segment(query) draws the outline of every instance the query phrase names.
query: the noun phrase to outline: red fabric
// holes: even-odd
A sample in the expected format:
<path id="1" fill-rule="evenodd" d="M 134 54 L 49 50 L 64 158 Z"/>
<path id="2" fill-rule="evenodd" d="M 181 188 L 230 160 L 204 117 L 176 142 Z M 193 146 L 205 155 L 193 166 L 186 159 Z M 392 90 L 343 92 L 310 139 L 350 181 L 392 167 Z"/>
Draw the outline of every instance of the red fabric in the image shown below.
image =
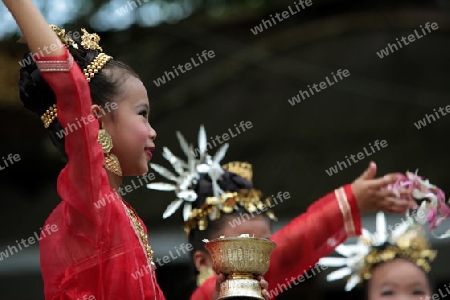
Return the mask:
<path id="1" fill-rule="evenodd" d="M 103 156 L 101 147 L 97 141 L 99 126 L 98 121 L 83 123 L 79 120 L 92 114 L 90 92 L 88 84 L 78 65 L 74 63 L 70 71 L 62 72 L 55 71 L 45 72 L 53 63 L 40 63 L 41 73 L 57 96 L 58 119 L 62 126 L 69 129 L 68 124 L 79 122 L 83 125 L 66 135 L 66 151 L 69 159 L 67 164 L 58 177 L 57 190 L 62 201 L 49 216 L 41 233 L 40 248 L 41 267 L 44 284 L 45 300 L 91 299 L 100 300 L 116 300 L 165 299 L 157 283 L 154 268 L 150 268 L 143 247 L 125 210 L 121 199 L 110 187 L 106 172 L 102 166 Z M 64 56 L 39 59 L 47 61 L 66 60 L 71 56 L 67 51 Z M 54 225 L 57 230 L 50 235 L 44 229 Z M 103 205 L 97 202 L 103 200 Z"/>
<path id="2" fill-rule="evenodd" d="M 276 243 L 276 247 L 272 253 L 269 270 L 264 276 L 269 285 L 269 292 L 272 299 L 285 290 L 307 280 L 307 276 L 312 276 L 313 272 L 306 272 L 316 265 L 319 259 L 333 252 L 336 247 L 350 237 L 361 234 L 361 219 L 356 200 L 349 184 L 340 189 L 346 197 L 347 209 L 351 214 L 349 219 L 344 218 L 345 213 L 341 210 L 335 190 L 312 204 L 304 214 L 300 215 L 279 231 L 271 236 L 271 240 Z M 195 290 L 190 300 L 211 300 L 215 285 L 215 275 Z M 353 225 L 353 233 L 346 232 L 344 222 Z M 303 275 L 303 281 L 298 277 Z"/>

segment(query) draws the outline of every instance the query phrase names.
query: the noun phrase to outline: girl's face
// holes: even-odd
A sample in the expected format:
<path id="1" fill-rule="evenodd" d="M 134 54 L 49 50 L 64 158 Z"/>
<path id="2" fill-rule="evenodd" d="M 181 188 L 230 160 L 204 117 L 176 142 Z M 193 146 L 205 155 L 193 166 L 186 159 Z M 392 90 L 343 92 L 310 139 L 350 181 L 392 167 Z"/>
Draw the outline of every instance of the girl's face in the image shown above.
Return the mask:
<path id="1" fill-rule="evenodd" d="M 408 260 L 402 259 L 395 259 L 389 262 L 383 263 L 376 267 L 372 273 L 372 277 L 368 283 L 368 300 L 417 300 L 430 299 L 431 294 L 431 290 L 427 276 L 424 271 Z"/>
<path id="2" fill-rule="evenodd" d="M 121 87 L 121 94 L 117 102 L 117 109 L 102 121 L 104 127 L 108 133 L 112 136 L 113 142 L 113 148 L 111 152 L 118 157 L 122 170 L 123 176 L 141 176 L 148 172 L 148 164 L 151 159 L 153 151 L 155 147 L 154 141 L 157 135 L 155 131 L 149 123 L 148 119 L 150 111 L 150 107 L 147 92 L 141 80 L 133 76 L 127 76 Z"/>

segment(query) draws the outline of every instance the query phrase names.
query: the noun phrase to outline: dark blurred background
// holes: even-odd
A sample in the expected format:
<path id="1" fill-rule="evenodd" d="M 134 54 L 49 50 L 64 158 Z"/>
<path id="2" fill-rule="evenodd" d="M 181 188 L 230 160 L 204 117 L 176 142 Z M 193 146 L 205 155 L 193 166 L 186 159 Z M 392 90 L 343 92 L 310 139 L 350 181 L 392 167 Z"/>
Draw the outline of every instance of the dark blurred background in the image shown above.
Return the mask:
<path id="1" fill-rule="evenodd" d="M 276 206 L 275 211 L 280 220 L 275 226 L 276 230 L 301 213 L 315 200 L 343 184 L 352 182 L 367 166 L 371 158 L 377 163 L 379 175 L 394 171 L 416 170 L 449 193 L 447 128 L 450 124 L 450 117 L 443 116 L 418 129 L 415 123 L 442 107 L 449 105 L 448 67 L 450 63 L 450 2 L 445 0 L 389 1 L 312 0 L 312 5 L 255 35 L 250 31 L 275 14 L 295 8 L 294 1 L 242 0 L 203 0 L 153 1 L 97 0 L 36 1 L 48 20 L 69 30 L 76 30 L 83 27 L 101 34 L 103 47 L 107 53 L 131 65 L 141 76 L 148 89 L 152 107 L 150 122 L 158 132 L 157 149 L 153 162 L 169 167 L 161 154 L 164 145 L 183 158 L 175 133 L 180 130 L 196 147 L 199 127 L 204 123 L 208 136 L 222 135 L 242 121 L 250 121 L 254 127 L 230 139 L 230 148 L 224 161 L 243 160 L 253 163 L 255 184 L 267 194 L 289 191 L 291 198 Z M 20 36 L 16 26 L 4 7 L 0 4 L 0 157 L 18 153 L 22 160 L 0 171 L 0 197 L 2 201 L 0 212 L 0 252 L 37 232 L 59 200 L 55 190 L 56 178 L 64 164 L 47 137 L 41 121 L 22 108 L 17 89 L 19 62 L 26 50 L 25 45 L 16 42 Z M 179 213 L 166 220 L 161 219 L 163 212 L 173 198 L 172 194 L 147 190 L 144 186 L 125 196 L 147 224 L 156 257 L 163 257 L 185 241 Z M 43 300 L 39 261 L 39 249 L 35 244 L 0 262 L 0 299 Z M 324 272 L 285 292 L 279 299 L 319 299 L 334 298 L 361 299 L 361 292 L 344 293 L 344 282 L 327 283 Z M 189 280 L 193 278 L 188 259 L 183 256 L 157 269 L 159 280 L 168 300 L 188 299 Z M 287 101 L 309 85 L 321 82 L 339 69 L 348 69 L 351 76 L 293 106 Z M 187 63 L 204 50 L 214 50 L 215 57 L 158 87 L 154 82 L 173 66 Z M 432 270 L 436 288 L 450 281 L 446 253 L 450 249 L 448 241 L 432 239 L 433 244 L 440 252 Z M 356 154 L 376 140 L 386 140 L 388 146 L 330 176 L 325 171 L 352 154 Z M 428 22 L 436 22 L 439 28 L 381 59 L 376 52 L 413 33 Z M 374 215 L 364 216 L 364 226 L 374 230 Z M 389 223 L 395 223 L 400 217 L 390 216 Z"/>

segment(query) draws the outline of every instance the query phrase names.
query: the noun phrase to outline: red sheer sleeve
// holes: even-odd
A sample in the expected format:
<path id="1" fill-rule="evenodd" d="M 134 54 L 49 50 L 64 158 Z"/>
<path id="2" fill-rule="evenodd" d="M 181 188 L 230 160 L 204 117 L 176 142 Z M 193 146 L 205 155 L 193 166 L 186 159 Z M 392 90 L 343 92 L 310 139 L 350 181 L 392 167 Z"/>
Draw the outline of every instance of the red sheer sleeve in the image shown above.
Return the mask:
<path id="1" fill-rule="evenodd" d="M 281 292 L 289 288 L 288 283 L 292 283 L 295 279 L 295 284 L 305 280 L 305 272 L 315 266 L 319 259 L 331 253 L 336 247 L 347 239 L 361 234 L 361 219 L 356 200 L 351 189 L 351 185 L 345 185 L 320 199 L 312 204 L 305 213 L 296 218 L 271 237 L 271 238 L 277 245 L 271 256 L 270 268 L 264 276 L 269 284 L 269 291 L 272 291 L 271 295 L 276 295 L 275 291 Z"/>
<path id="2" fill-rule="evenodd" d="M 320 258 L 329 254 L 340 244 L 350 237 L 361 235 L 361 220 L 356 200 L 349 185 L 345 185 L 313 203 L 305 213 L 296 218 L 271 237 L 277 245 L 271 256 L 269 271 L 264 275 L 269 284 L 269 292 L 272 299 L 292 285 L 294 279 L 297 283 L 305 280 L 305 272 L 313 267 Z M 215 287 L 215 276 L 209 279 L 193 293 L 190 300 L 210 300 Z M 298 278 L 303 275 L 303 279 Z"/>
<path id="3" fill-rule="evenodd" d="M 40 241 L 41 268 L 44 284 L 45 300 L 77 299 L 87 299 L 130 300 L 145 299 L 160 300 L 165 298 L 157 284 L 153 265 L 148 262 L 144 247 L 139 238 L 137 230 L 130 218 L 124 202 L 110 187 L 106 172 L 103 167 L 103 155 L 101 147 L 97 141 L 99 126 L 91 111 L 90 90 L 86 78 L 67 50 L 64 55 L 57 57 L 44 57 L 36 61 L 43 77 L 53 90 L 57 98 L 57 118 L 63 127 L 65 138 L 65 148 L 69 161 L 58 177 L 57 189 L 62 201 L 49 216 L 41 232 Z"/>
<path id="4" fill-rule="evenodd" d="M 108 208 L 104 209 L 101 215 L 93 204 L 99 200 L 99 192 L 103 186 L 108 188 L 109 184 L 106 172 L 102 167 L 103 161 L 103 155 L 101 147 L 97 141 L 99 126 L 98 121 L 92 117 L 90 91 L 87 81 L 67 50 L 65 55 L 61 57 L 46 57 L 44 61 L 38 59 L 37 63 L 43 77 L 50 86 L 57 97 L 57 119 L 61 123 L 65 137 L 65 148 L 68 158 L 68 163 L 59 175 L 57 189 L 60 196 L 66 204 L 83 216 L 83 227 L 78 224 L 72 224 L 73 229 L 94 244 L 99 238 L 98 231 L 85 230 L 87 226 L 93 229 L 100 228 L 102 222 L 109 222 Z M 71 218 L 69 222 L 76 223 L 77 219 Z M 109 237 L 106 231 L 103 238 Z"/>

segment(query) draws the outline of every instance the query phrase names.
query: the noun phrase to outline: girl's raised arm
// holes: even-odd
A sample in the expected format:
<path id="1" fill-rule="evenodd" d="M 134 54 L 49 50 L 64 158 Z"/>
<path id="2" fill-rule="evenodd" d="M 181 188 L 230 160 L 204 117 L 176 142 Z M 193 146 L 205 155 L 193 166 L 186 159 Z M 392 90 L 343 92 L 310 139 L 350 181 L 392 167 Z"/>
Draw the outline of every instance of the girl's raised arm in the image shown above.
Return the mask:
<path id="1" fill-rule="evenodd" d="M 68 49 L 62 43 L 53 30 L 30 0 L 2 0 L 12 13 L 23 33 L 31 52 L 40 54 L 35 60 L 41 76 L 50 87 L 56 98 L 57 113 L 57 121 L 61 124 L 61 129 L 55 129 L 54 134 L 64 137 L 64 149 L 69 161 L 59 175 L 57 187 L 58 194 L 67 206 L 65 210 L 65 221 L 76 234 L 81 234 L 94 245 L 101 238 L 106 239 L 109 234 L 105 234 L 104 224 L 109 224 L 111 205 L 105 205 L 97 208 L 97 201 L 103 200 L 103 194 L 112 198 L 115 194 L 110 187 L 106 173 L 102 166 L 104 158 L 101 146 L 97 141 L 99 125 L 92 112 L 92 103 L 89 84 L 79 66 L 74 60 Z M 44 111 L 40 113 L 42 120 L 52 120 Z M 53 103 L 44 108 L 48 111 L 56 108 Z M 30 96 L 36 100 L 40 97 Z"/>
<path id="2" fill-rule="evenodd" d="M 40 12 L 30 0 L 2 0 L 15 19 L 22 32 L 31 52 L 37 53 L 46 46 L 49 50 L 44 56 L 56 56 L 64 54 L 65 50 L 60 41 Z M 58 47 L 53 47 L 52 45 L 56 45 Z"/>

